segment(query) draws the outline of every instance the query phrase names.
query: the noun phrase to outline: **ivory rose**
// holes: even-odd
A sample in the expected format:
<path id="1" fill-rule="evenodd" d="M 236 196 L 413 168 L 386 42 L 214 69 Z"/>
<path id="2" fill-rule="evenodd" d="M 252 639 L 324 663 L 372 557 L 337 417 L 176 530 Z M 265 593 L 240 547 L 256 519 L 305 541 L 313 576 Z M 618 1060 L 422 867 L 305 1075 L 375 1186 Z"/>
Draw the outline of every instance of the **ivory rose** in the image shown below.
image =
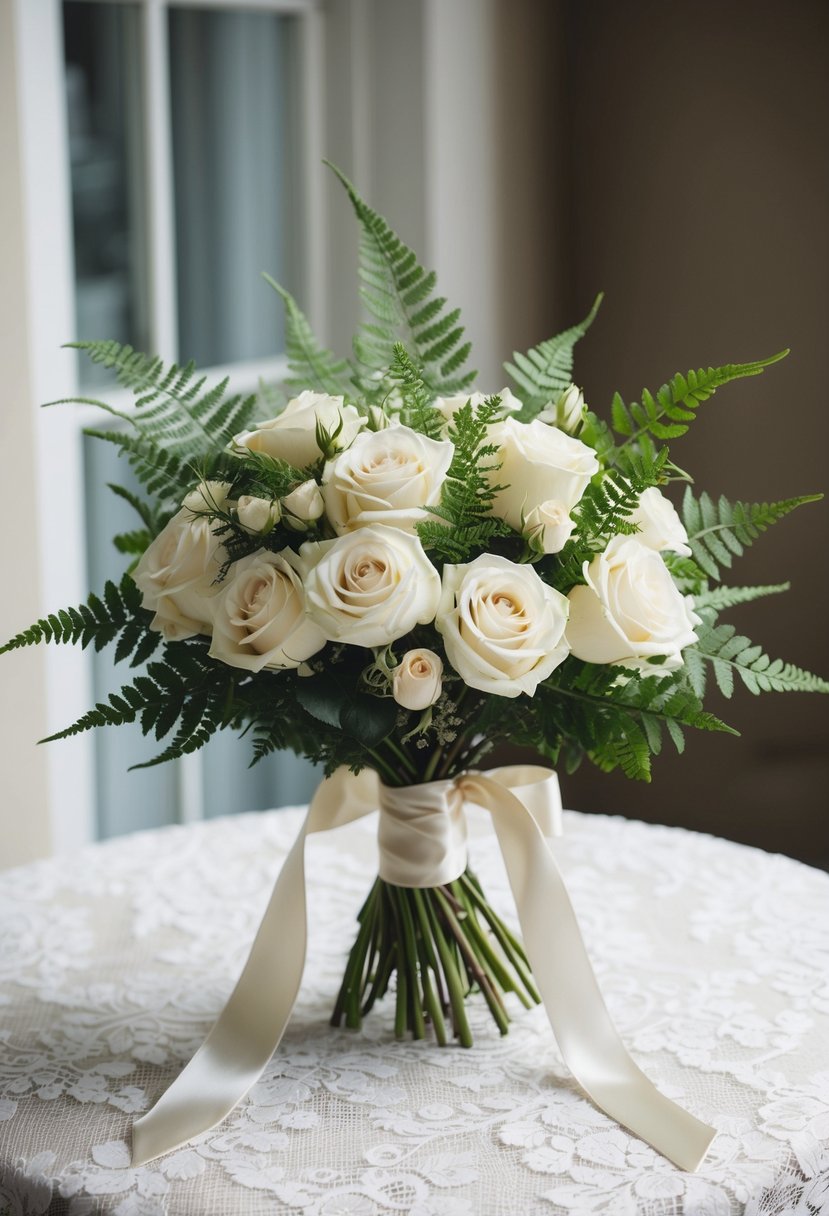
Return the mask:
<path id="1" fill-rule="evenodd" d="M 338 534 L 376 523 L 392 526 L 414 533 L 416 523 L 427 518 L 423 508 L 439 503 L 443 483 L 454 453 L 454 446 L 451 442 L 433 440 L 403 424 L 375 432 L 364 432 L 357 437 L 351 447 L 326 464 L 323 476 L 323 495 L 328 518 Z"/>
<path id="2" fill-rule="evenodd" d="M 456 412 L 469 402 L 475 410 L 486 401 L 488 397 L 497 395 L 500 399 L 500 410 L 503 415 L 520 411 L 523 407 L 523 403 L 513 394 L 509 388 L 505 387 L 497 393 L 488 394 L 478 390 L 452 397 L 440 397 L 434 400 L 433 404 L 443 415 L 447 422 L 451 422 Z"/>
<path id="3" fill-rule="evenodd" d="M 143 594 L 143 606 L 155 613 L 150 627 L 162 633 L 168 641 L 179 641 L 197 634 L 211 632 L 212 602 L 221 589 L 218 579 L 226 553 L 214 531 L 214 524 L 207 516 L 196 514 L 188 507 L 182 507 L 153 541 L 141 557 L 132 576 Z"/>
<path id="4" fill-rule="evenodd" d="M 687 533 L 674 506 L 656 487 L 649 487 L 640 495 L 637 508 L 629 517 L 630 522 L 638 525 L 640 530 L 635 537 L 641 543 L 658 552 L 669 550 L 683 556 L 691 556 Z"/>
<path id="5" fill-rule="evenodd" d="M 363 647 L 382 646 L 408 633 L 416 624 L 427 624 L 434 619 L 440 595 L 440 578 L 425 554 L 418 538 L 397 528 L 377 525 L 358 529 L 332 541 L 308 542 L 300 550 L 308 613 L 329 639 Z"/>
<path id="6" fill-rule="evenodd" d="M 308 479 L 282 499 L 282 508 L 291 518 L 285 520 L 291 526 L 299 526 L 299 530 L 307 530 L 307 524 L 320 518 L 324 512 L 324 503 L 317 482 L 313 479 Z"/>
<path id="7" fill-rule="evenodd" d="M 443 663 L 440 657 L 430 649 L 413 649 L 405 653 L 393 676 L 393 699 L 404 708 L 414 711 L 420 711 L 435 703 L 441 695 Z"/>
<path id="8" fill-rule="evenodd" d="M 531 510 L 524 521 L 523 533 L 533 551 L 543 554 L 554 554 L 560 552 L 576 526 L 564 504 L 556 500 L 549 500 L 538 505 Z"/>
<path id="9" fill-rule="evenodd" d="M 285 461 L 295 467 L 302 469 L 318 460 L 322 454 L 316 440 L 317 422 L 332 434 L 342 422 L 342 429 L 336 441 L 338 447 L 345 449 L 353 440 L 364 423 L 354 405 L 345 406 L 343 397 L 308 391 L 303 391 L 299 396 L 290 400 L 281 414 L 273 419 L 259 423 L 254 430 L 241 433 L 234 438 L 235 445 Z"/>
<path id="10" fill-rule="evenodd" d="M 229 665 L 256 672 L 264 668 L 293 669 L 323 647 L 326 638 L 306 614 L 302 582 L 291 564 L 295 557 L 289 549 L 279 553 L 260 550 L 233 563 L 213 607 L 213 637 L 209 655 Z"/>
<path id="11" fill-rule="evenodd" d="M 281 509 L 278 501 L 270 500 L 255 496 L 243 495 L 237 501 L 237 517 L 239 522 L 244 528 L 252 533 L 267 533 L 278 523 L 281 515 Z"/>
<path id="12" fill-rule="evenodd" d="M 667 673 L 682 666 L 682 650 L 698 640 L 693 627 L 701 622 L 693 610 L 693 601 L 678 591 L 660 555 L 633 536 L 616 536 L 602 553 L 584 566 L 586 585 L 575 586 L 569 594 L 570 612 L 567 637 L 572 653 L 584 661 L 601 664 L 617 664 L 649 674 Z M 655 665 L 649 660 L 664 656 L 664 662 Z"/>
<path id="13" fill-rule="evenodd" d="M 511 698 L 523 693 L 532 696 L 540 683 L 566 658 L 569 649 L 564 636 L 568 610 L 567 598 L 543 582 L 530 565 L 518 565 L 500 556 L 483 554 L 469 564 L 444 566 L 441 600 L 435 624 L 442 635 L 448 660 L 469 687 Z"/>
<path id="14" fill-rule="evenodd" d="M 557 427 L 570 435 L 574 435 L 578 432 L 582 425 L 584 413 L 584 398 L 582 390 L 572 382 L 560 395 L 558 399 L 547 406 L 537 416 L 540 421 Z"/>
<path id="15" fill-rule="evenodd" d="M 504 487 L 493 499 L 492 512 L 518 531 L 522 531 L 522 518 L 526 518 L 533 509 L 551 500 L 561 503 L 569 514 L 581 498 L 591 478 L 599 469 L 599 462 L 593 449 L 556 428 L 536 420 L 523 424 L 510 417 L 490 428 L 490 441 L 498 445 L 500 466 L 489 473 L 490 483 Z"/>
<path id="16" fill-rule="evenodd" d="M 186 495 L 182 502 L 182 506 L 193 512 L 199 512 L 220 511 L 226 508 L 229 493 L 232 487 L 230 482 L 212 480 L 203 481 Z"/>

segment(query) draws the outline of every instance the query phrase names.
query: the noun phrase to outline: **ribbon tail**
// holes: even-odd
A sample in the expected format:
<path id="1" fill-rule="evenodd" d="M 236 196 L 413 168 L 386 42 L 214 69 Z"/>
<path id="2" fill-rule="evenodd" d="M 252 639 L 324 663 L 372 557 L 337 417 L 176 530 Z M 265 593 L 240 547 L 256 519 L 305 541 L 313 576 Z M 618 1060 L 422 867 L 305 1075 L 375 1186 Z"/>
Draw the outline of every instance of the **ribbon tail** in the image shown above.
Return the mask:
<path id="1" fill-rule="evenodd" d="M 571 1073 L 598 1107 L 685 1171 L 695 1171 L 701 1163 L 717 1132 L 659 1092 L 629 1055 L 605 1005 L 559 867 L 533 816 L 528 813 L 519 798 L 498 782 L 472 773 L 462 781 L 466 797 L 490 810 L 514 895 L 527 954 L 562 1056 Z"/>
<path id="2" fill-rule="evenodd" d="M 372 770 L 364 770 L 356 776 L 341 768 L 319 786 L 301 829 L 283 865 L 240 978 L 207 1039 L 151 1110 L 133 1124 L 132 1165 L 137 1166 L 179 1147 L 223 1120 L 261 1075 L 281 1039 L 294 1006 L 304 972 L 307 938 L 305 864 L 305 843 L 309 834 L 328 830 L 358 818 L 377 807 L 378 778 Z"/>

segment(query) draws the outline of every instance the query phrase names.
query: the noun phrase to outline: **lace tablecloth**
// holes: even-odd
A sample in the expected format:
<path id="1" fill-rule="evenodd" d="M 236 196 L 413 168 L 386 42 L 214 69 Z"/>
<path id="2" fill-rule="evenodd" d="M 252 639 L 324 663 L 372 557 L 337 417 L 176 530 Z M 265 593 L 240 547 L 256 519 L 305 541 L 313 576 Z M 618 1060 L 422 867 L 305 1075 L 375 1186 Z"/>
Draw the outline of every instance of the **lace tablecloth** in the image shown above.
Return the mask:
<path id="1" fill-rule="evenodd" d="M 393 1004 L 387 997 L 358 1032 L 331 1029 L 327 1021 L 354 931 L 354 917 L 372 877 L 372 819 L 310 841 L 311 930 L 308 966 L 297 1009 L 281 1046 L 259 1084 L 222 1126 L 187 1147 L 137 1169 L 129 1168 L 129 1128 L 199 1045 L 234 983 L 300 814 L 290 810 L 150 832 L 93 847 L 72 859 L 43 862 L 0 875 L 0 1213 L 218 1216 L 276 1212 L 307 1216 L 512 1216 L 605 1213 L 615 1216 L 707 1216 L 829 1213 L 829 876 L 784 858 L 695 834 L 607 817 L 571 815 L 556 847 L 608 1005 L 632 1053 L 661 1088 L 720 1131 L 699 1173 L 683 1174 L 593 1108 L 563 1069 L 543 1010 L 515 1008 L 513 1030 L 502 1039 L 479 1001 L 471 1011 L 476 1046 L 468 1050 L 393 1040 Z M 493 902 L 510 918 L 511 904 L 501 863 L 481 816 L 471 854 Z"/>

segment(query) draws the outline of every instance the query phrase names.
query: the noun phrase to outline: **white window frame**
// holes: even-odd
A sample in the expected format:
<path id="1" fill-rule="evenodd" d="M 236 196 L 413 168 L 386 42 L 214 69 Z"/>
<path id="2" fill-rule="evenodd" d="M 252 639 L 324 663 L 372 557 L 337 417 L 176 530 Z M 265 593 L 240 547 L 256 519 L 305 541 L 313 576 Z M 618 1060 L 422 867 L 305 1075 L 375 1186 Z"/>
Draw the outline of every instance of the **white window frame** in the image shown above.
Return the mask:
<path id="1" fill-rule="evenodd" d="M 41 403 L 82 394 L 74 352 L 61 352 L 60 347 L 75 334 L 74 274 L 61 0 L 14 0 L 22 181 L 26 219 L 31 383 L 33 402 Z M 313 324 L 319 324 L 320 303 L 325 297 L 325 230 L 319 164 L 323 156 L 322 101 L 313 82 L 320 80 L 323 49 L 320 4 L 314 0 L 116 0 L 138 7 L 142 30 L 144 155 L 148 185 L 146 234 L 150 293 L 150 349 L 169 362 L 177 358 L 176 257 L 168 54 L 168 8 L 188 6 L 226 10 L 258 10 L 299 16 L 302 98 L 302 164 L 306 218 L 301 259 L 306 307 Z M 69 406 L 37 412 L 36 436 L 43 614 L 87 599 L 82 432 L 85 427 L 101 423 L 95 407 Z M 91 732 L 48 748 L 49 813 L 53 851 L 65 852 L 95 838 L 94 736 Z M 69 646 L 47 649 L 45 664 L 47 688 L 47 734 L 60 729 L 89 709 L 93 696 L 91 653 Z M 278 357 L 204 369 L 210 381 L 230 374 L 236 391 L 252 391 L 261 380 L 272 382 L 285 376 L 285 359 Z M 202 817 L 201 757 L 193 755 L 178 767 L 180 816 L 185 821 Z M 122 409 L 132 407 L 132 395 L 117 391 L 98 395 Z"/>

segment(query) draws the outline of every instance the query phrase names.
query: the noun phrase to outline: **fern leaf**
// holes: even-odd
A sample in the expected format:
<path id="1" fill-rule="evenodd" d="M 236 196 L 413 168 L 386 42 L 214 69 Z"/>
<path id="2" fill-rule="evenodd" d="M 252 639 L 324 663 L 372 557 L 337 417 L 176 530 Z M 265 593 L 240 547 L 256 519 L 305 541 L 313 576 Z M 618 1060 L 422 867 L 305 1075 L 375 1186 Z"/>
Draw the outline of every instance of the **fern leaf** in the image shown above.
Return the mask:
<path id="1" fill-rule="evenodd" d="M 198 459 L 226 446 L 235 434 L 251 425 L 256 406 L 256 396 L 226 395 L 227 379 L 206 389 L 206 377 L 198 375 L 192 362 L 186 366 L 166 365 L 159 357 L 149 356 L 114 341 L 87 341 L 68 344 L 73 348 L 83 350 L 93 362 L 114 371 L 121 385 L 133 391 L 137 398 L 134 410 L 129 413 L 117 411 L 100 402 L 92 402 L 125 420 L 144 438 L 185 460 Z"/>
<path id="2" fill-rule="evenodd" d="M 722 586 L 697 593 L 694 598 L 694 607 L 697 611 L 705 609 L 712 610 L 716 613 L 744 603 L 753 601 L 766 596 L 783 593 L 790 589 L 790 583 L 786 582 L 775 585 L 737 586 Z"/>
<path id="3" fill-rule="evenodd" d="M 524 354 L 513 352 L 513 363 L 505 362 L 504 368 L 515 384 L 522 398 L 523 409 L 517 416 L 520 421 L 530 421 L 548 404 L 558 398 L 568 387 L 572 381 L 573 353 L 576 343 L 584 336 L 594 320 L 603 299 L 603 293 L 599 293 L 584 320 L 552 338 L 541 343 Z"/>
<path id="4" fill-rule="evenodd" d="M 784 358 L 789 352 L 784 350 L 766 359 L 742 364 L 729 364 L 714 368 L 691 370 L 685 375 L 678 373 L 654 394 L 645 388 L 639 402 L 626 404 L 619 393 L 615 394 L 611 407 L 613 429 L 624 438 L 618 450 L 622 451 L 630 445 L 642 445 L 647 451 L 655 439 L 661 442 L 684 435 L 695 417 L 698 407 L 721 387 L 737 379 L 759 375 L 769 366 Z"/>
<path id="5" fill-rule="evenodd" d="M 769 503 L 730 502 L 722 495 L 717 502 L 704 492 L 697 498 L 687 486 L 682 506 L 682 514 L 694 560 L 710 578 L 720 579 L 720 567 L 730 568 L 734 558 L 739 556 L 768 528 L 802 505 L 823 499 L 820 493 Z"/>
<path id="6" fill-rule="evenodd" d="M 360 260 L 361 296 L 374 321 L 361 326 L 355 339 L 355 354 L 366 371 L 356 373 L 357 385 L 370 400 L 384 395 L 384 387 L 375 374 L 388 368 L 394 343 L 398 341 L 411 353 L 432 396 L 459 394 L 473 382 L 476 373 L 462 371 L 471 350 L 470 344 L 463 341 L 463 331 L 457 310 L 447 310 L 445 298 L 435 295 L 436 276 L 420 265 L 414 252 L 405 244 L 380 215 L 369 207 L 343 173 L 330 162 L 326 162 L 345 187 L 361 227 Z"/>
<path id="7" fill-rule="evenodd" d="M 267 274 L 263 274 L 264 279 L 282 299 L 284 307 L 286 352 L 291 374 L 284 382 L 291 388 L 300 390 L 309 388 L 335 396 L 347 396 L 348 363 L 319 344 L 306 317 L 290 293 Z"/>
<path id="8" fill-rule="evenodd" d="M 719 688 L 725 697 L 732 696 L 734 675 L 739 676 L 745 686 L 754 694 L 773 691 L 829 692 L 829 682 L 812 673 L 779 659 L 773 660 L 746 637 L 738 634 L 732 625 L 718 625 L 698 630 L 699 640 L 696 646 L 689 649 L 687 656 L 693 654 L 712 665 Z"/>

